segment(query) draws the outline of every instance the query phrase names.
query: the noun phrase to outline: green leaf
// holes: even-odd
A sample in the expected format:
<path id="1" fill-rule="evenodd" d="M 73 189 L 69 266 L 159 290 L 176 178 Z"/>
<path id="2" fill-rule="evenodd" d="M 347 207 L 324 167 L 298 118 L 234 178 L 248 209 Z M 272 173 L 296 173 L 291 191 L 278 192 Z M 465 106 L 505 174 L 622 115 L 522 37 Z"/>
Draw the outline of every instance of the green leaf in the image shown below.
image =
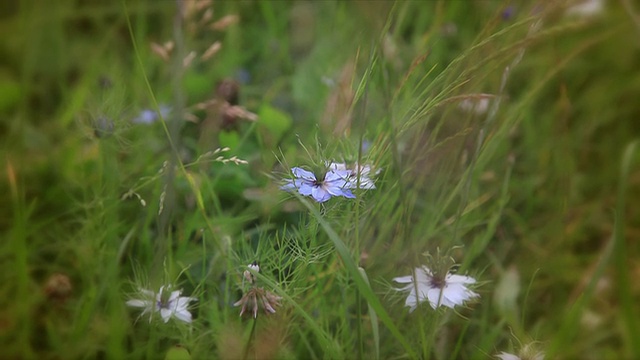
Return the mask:
<path id="1" fill-rule="evenodd" d="M 260 135 L 267 145 L 276 145 L 284 135 L 291 127 L 293 122 L 289 115 L 275 108 L 268 104 L 263 104 L 258 112 L 259 118 L 258 122 L 260 126 Z"/>
<path id="2" fill-rule="evenodd" d="M 228 147 L 228 148 L 236 150 L 239 146 L 240 142 L 240 137 L 237 131 L 221 131 L 219 134 L 219 139 L 220 147 Z"/>

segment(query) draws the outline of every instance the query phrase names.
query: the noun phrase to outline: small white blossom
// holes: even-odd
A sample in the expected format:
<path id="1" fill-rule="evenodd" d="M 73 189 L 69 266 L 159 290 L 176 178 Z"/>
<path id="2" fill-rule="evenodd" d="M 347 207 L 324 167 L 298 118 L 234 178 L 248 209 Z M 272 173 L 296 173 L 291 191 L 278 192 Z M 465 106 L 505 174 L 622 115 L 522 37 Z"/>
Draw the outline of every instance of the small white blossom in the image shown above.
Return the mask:
<path id="1" fill-rule="evenodd" d="M 499 353 L 501 354 L 494 355 L 498 358 L 502 360 L 544 360 L 544 353 L 540 352 L 537 353 L 532 355 L 532 357 L 522 357 L 512 354 L 504 352 Z"/>
<path id="2" fill-rule="evenodd" d="M 605 0 L 584 0 L 574 5 L 567 9 L 566 14 L 568 16 L 574 16 L 582 18 L 587 18 L 594 17 L 603 13 L 605 6 Z"/>
<path id="3" fill-rule="evenodd" d="M 245 270 L 243 274 L 244 278 L 251 284 L 253 284 L 256 280 L 256 276 L 249 271 L 252 270 L 256 272 L 260 272 L 260 268 L 258 264 L 254 262 L 255 263 L 249 264 L 247 267 L 251 270 Z"/>
<path id="4" fill-rule="evenodd" d="M 144 289 L 138 290 L 144 299 L 132 299 L 125 302 L 129 306 L 143 309 L 141 316 L 150 313 L 150 321 L 154 312 L 159 312 L 164 322 L 167 323 L 170 318 L 174 317 L 186 323 L 191 323 L 192 316 L 188 309 L 189 303 L 198 299 L 191 297 L 181 297 L 181 290 L 169 292 L 165 290 L 163 285 L 157 293 Z"/>
<path id="5" fill-rule="evenodd" d="M 543 351 L 538 351 L 537 346 L 533 343 L 532 343 L 522 346 L 517 355 L 505 352 L 504 351 L 494 356 L 502 360 L 544 360 L 545 355 Z"/>
<path id="6" fill-rule="evenodd" d="M 453 309 L 457 305 L 461 305 L 466 301 L 479 296 L 480 295 L 468 289 L 467 285 L 475 283 L 475 279 L 467 276 L 458 275 L 447 273 L 445 277 L 435 275 L 425 266 L 415 268 L 414 275 L 398 277 L 392 279 L 396 282 L 409 284 L 397 290 L 410 292 L 404 304 L 410 308 L 410 312 L 414 311 L 419 303 L 428 300 L 432 308 L 435 309 L 439 306 L 445 306 Z"/>
<path id="7" fill-rule="evenodd" d="M 468 113 L 472 113 L 478 115 L 482 115 L 486 114 L 489 109 L 490 98 L 485 98 L 473 99 L 465 99 L 461 101 L 458 105 L 460 109 Z"/>
<path id="8" fill-rule="evenodd" d="M 521 360 L 519 356 L 512 354 L 504 352 L 499 353 L 501 354 L 496 355 L 496 357 L 501 359 L 502 360 Z"/>

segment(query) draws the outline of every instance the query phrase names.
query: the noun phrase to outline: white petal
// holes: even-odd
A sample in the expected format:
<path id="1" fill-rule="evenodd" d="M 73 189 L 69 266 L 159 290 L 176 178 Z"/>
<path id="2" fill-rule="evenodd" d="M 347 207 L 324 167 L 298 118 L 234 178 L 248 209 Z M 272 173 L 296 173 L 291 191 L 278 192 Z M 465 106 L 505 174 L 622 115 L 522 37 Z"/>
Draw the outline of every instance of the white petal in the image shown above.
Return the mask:
<path id="1" fill-rule="evenodd" d="M 502 352 L 499 354 L 495 356 L 499 358 L 502 360 L 521 360 L 520 357 L 516 356 L 516 355 L 504 352 Z"/>
<path id="2" fill-rule="evenodd" d="M 432 288 L 428 290 L 426 294 L 430 304 L 433 309 L 436 309 L 439 305 L 443 305 L 440 298 L 441 296 L 441 289 L 437 288 Z"/>
<path id="3" fill-rule="evenodd" d="M 260 270 L 260 268 L 258 264 L 250 264 L 249 263 L 248 268 L 253 270 L 257 272 L 261 271 Z"/>
<path id="4" fill-rule="evenodd" d="M 190 323 L 192 322 L 192 316 L 190 312 L 188 310 L 184 309 L 180 311 L 176 311 L 174 314 L 174 316 L 180 320 L 185 322 Z"/>
<path id="5" fill-rule="evenodd" d="M 133 307 L 145 308 L 146 307 L 151 307 L 152 303 L 151 301 L 145 300 L 144 300 L 133 299 L 126 302 L 126 305 Z"/>
<path id="6" fill-rule="evenodd" d="M 331 170 L 345 170 L 347 169 L 346 164 L 342 163 L 329 163 L 328 166 Z"/>
<path id="7" fill-rule="evenodd" d="M 196 300 L 195 298 L 187 297 L 181 297 L 177 299 L 176 309 L 186 309 L 189 303 L 190 302 Z"/>
<path id="8" fill-rule="evenodd" d="M 143 289 L 139 289 L 140 293 L 144 295 L 146 297 L 152 298 L 156 296 L 155 292 L 149 290 Z"/>
<path id="9" fill-rule="evenodd" d="M 446 277 L 446 282 L 449 283 L 455 283 L 472 284 L 476 282 L 474 278 L 462 275 L 448 274 Z"/>
<path id="10" fill-rule="evenodd" d="M 161 317 L 162 317 L 164 322 L 167 323 L 173 313 L 173 311 L 169 309 L 163 308 L 161 310 L 160 308 Z"/>
<path id="11" fill-rule="evenodd" d="M 182 291 L 178 290 L 172 292 L 168 301 L 169 305 L 178 299 L 179 299 L 181 292 Z"/>
<path id="12" fill-rule="evenodd" d="M 432 275 L 431 271 L 427 268 L 423 266 L 423 267 L 416 268 L 414 271 L 417 283 L 428 285 L 431 281 L 432 277 Z"/>
<path id="13" fill-rule="evenodd" d="M 407 298 L 404 305 L 410 307 L 410 312 L 414 311 L 416 308 L 418 304 L 418 300 L 417 302 L 415 291 L 412 291 Z"/>
<path id="14" fill-rule="evenodd" d="M 400 283 L 409 283 L 413 282 L 413 276 L 409 275 L 407 276 L 405 276 L 393 278 L 393 281 Z"/>

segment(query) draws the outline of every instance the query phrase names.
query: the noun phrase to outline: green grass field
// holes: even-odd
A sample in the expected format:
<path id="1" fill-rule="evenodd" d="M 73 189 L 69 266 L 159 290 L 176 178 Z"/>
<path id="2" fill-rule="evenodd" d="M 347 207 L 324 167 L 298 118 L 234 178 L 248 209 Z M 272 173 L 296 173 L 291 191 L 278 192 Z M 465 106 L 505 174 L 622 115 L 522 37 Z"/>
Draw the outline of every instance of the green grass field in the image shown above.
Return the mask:
<path id="1" fill-rule="evenodd" d="M 0 298 L 0 359 L 497 359 L 640 359 L 640 263 L 640 6 L 629 0 L 572 2 L 447 0 L 437 1 L 283 1 L 61 0 L 48 4 L 25 0 L 0 4 Z"/>

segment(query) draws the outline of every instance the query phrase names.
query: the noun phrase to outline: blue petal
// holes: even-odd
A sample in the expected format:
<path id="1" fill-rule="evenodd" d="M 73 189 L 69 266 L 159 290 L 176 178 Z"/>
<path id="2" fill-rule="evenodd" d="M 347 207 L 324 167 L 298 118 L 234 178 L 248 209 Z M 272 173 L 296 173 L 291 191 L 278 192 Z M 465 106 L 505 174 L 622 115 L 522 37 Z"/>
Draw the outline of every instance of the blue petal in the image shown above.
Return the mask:
<path id="1" fill-rule="evenodd" d="M 293 174 L 296 178 L 299 178 L 304 179 L 310 181 L 316 181 L 316 177 L 313 173 L 298 167 L 295 167 L 291 169 L 291 170 Z"/>
<path id="2" fill-rule="evenodd" d="M 342 189 L 342 196 L 343 196 L 347 198 L 356 198 L 356 196 L 350 191 L 352 190 L 346 189 Z"/>
<path id="3" fill-rule="evenodd" d="M 321 187 L 313 187 L 312 193 L 312 197 L 318 202 L 324 202 L 330 199 L 331 198 L 331 194 Z"/>
<path id="4" fill-rule="evenodd" d="M 283 185 L 279 187 L 281 188 L 279 189 L 288 191 L 292 190 L 297 189 L 297 188 L 292 180 L 289 179 L 284 181 L 287 182 Z"/>
<path id="5" fill-rule="evenodd" d="M 304 182 L 298 188 L 299 193 L 302 195 L 307 196 L 312 195 L 313 192 L 316 187 L 313 186 L 308 183 Z"/>

